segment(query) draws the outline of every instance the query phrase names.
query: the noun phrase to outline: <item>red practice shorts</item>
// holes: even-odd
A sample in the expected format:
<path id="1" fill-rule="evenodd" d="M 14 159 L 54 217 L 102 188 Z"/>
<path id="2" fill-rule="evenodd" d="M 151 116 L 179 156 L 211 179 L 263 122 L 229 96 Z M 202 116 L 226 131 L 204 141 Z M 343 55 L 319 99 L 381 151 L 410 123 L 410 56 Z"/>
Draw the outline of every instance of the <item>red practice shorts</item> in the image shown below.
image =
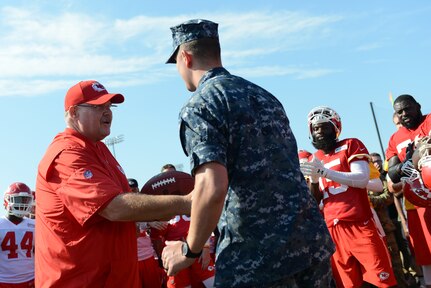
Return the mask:
<path id="1" fill-rule="evenodd" d="M 337 283 L 337 287 L 360 287 L 364 281 L 372 284 L 378 287 L 389 287 L 397 284 L 391 265 L 390 255 L 383 240 L 379 235 L 374 222 L 371 219 L 366 222 L 348 222 L 340 221 L 334 226 L 328 228 L 334 242 L 336 246 L 336 250 L 332 257 L 332 265 L 334 277 Z"/>
<path id="2" fill-rule="evenodd" d="M 178 288 L 183 287 L 190 286 L 192 282 L 201 282 L 214 276 L 215 274 L 214 262 L 211 259 L 207 269 L 202 270 L 202 264 L 200 263 L 198 257 L 192 265 L 182 270 L 174 276 L 169 276 L 167 283 L 167 288 Z"/>
<path id="3" fill-rule="evenodd" d="M 157 260 L 153 257 L 151 257 L 144 260 L 138 262 L 139 270 L 139 274 L 141 286 L 140 287 L 146 288 L 161 287 L 163 278 L 163 269 L 159 267 Z"/>
<path id="4" fill-rule="evenodd" d="M 431 208 L 418 208 L 415 210 L 407 210 L 407 217 L 408 223 L 409 235 L 414 252 L 416 262 L 420 265 L 431 265 Z"/>
<path id="5" fill-rule="evenodd" d="M 34 288 L 35 286 L 34 279 L 29 281 L 21 283 L 0 283 L 0 288 Z"/>

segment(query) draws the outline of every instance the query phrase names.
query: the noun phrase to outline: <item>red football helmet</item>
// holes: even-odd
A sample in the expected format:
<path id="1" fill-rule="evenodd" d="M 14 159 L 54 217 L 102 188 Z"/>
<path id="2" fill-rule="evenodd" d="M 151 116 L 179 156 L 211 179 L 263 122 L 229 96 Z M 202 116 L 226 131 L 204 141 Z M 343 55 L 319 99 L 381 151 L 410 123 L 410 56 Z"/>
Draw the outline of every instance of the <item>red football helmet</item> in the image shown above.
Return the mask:
<path id="1" fill-rule="evenodd" d="M 19 182 L 15 182 L 10 185 L 4 194 L 4 206 L 6 210 L 8 215 L 13 215 L 20 218 L 24 217 L 29 215 L 32 205 L 33 200 L 32 191 L 26 184 Z"/>
<path id="2" fill-rule="evenodd" d="M 315 124 L 327 122 L 331 123 L 335 128 L 336 132 L 336 138 L 338 139 L 342 129 L 341 119 L 336 111 L 329 107 L 323 106 L 319 106 L 314 108 L 309 112 L 307 119 L 308 118 L 309 133 L 312 135 L 312 125 Z"/>
<path id="3" fill-rule="evenodd" d="M 418 147 L 419 151 L 420 158 L 418 162 L 418 170 L 420 171 L 422 180 L 424 184 L 427 188 L 431 189 L 431 137 L 424 137 L 421 141 L 421 145 Z"/>
<path id="4" fill-rule="evenodd" d="M 309 152 L 303 149 L 300 149 L 298 152 L 298 156 L 300 164 L 304 163 L 309 161 L 312 156 L 313 155 Z"/>
<path id="5" fill-rule="evenodd" d="M 401 168 L 403 172 L 408 177 L 402 177 L 401 179 L 404 183 L 404 189 L 403 187 L 404 195 L 408 201 L 417 206 L 424 207 L 431 207 L 431 191 L 425 187 L 419 172 L 415 169 L 412 163 L 408 160 Z"/>

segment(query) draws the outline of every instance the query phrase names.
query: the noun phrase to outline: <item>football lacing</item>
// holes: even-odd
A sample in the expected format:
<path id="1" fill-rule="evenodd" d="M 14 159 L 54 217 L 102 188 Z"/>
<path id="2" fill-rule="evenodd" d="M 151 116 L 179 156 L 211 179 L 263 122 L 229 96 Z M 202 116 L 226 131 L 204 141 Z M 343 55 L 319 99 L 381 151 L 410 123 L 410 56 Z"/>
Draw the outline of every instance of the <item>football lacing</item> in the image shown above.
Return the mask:
<path id="1" fill-rule="evenodd" d="M 154 190 L 160 187 L 168 185 L 176 182 L 175 177 L 170 177 L 172 178 L 167 178 L 154 183 L 153 185 L 152 183 L 152 189 Z"/>

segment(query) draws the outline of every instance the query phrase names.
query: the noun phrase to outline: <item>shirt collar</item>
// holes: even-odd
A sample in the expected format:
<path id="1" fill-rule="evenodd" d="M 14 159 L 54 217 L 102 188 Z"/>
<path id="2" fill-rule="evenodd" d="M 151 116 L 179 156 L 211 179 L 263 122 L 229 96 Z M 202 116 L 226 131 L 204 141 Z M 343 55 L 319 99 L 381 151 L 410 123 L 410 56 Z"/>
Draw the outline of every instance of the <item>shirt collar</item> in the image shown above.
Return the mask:
<path id="1" fill-rule="evenodd" d="M 71 135 L 80 139 L 86 143 L 92 145 L 93 147 L 97 147 L 98 143 L 102 142 L 100 141 L 94 142 L 89 139 L 77 131 L 72 128 L 67 127 L 65 130 L 66 135 Z"/>
<path id="2" fill-rule="evenodd" d="M 198 84 L 198 88 L 200 86 L 209 79 L 221 75 L 230 75 L 230 73 L 223 67 L 217 67 L 209 70 L 203 75 Z"/>

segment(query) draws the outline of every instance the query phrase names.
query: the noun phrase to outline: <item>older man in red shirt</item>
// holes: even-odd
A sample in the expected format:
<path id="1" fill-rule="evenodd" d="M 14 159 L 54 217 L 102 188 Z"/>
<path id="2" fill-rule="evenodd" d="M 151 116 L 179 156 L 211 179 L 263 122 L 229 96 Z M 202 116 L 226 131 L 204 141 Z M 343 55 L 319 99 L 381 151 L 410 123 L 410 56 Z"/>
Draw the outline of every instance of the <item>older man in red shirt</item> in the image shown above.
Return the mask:
<path id="1" fill-rule="evenodd" d="M 108 93 L 104 86 L 93 80 L 79 82 L 68 90 L 65 99 L 65 105 L 67 129 L 56 136 L 39 164 L 36 189 L 37 197 L 35 279 L 37 287 L 138 287 L 138 278 L 136 229 L 134 221 L 147 221 L 157 219 L 168 219 L 175 215 L 190 213 L 191 196 L 155 196 L 131 193 L 125 173 L 102 140 L 110 134 L 113 104 L 123 103 L 124 95 Z"/>

